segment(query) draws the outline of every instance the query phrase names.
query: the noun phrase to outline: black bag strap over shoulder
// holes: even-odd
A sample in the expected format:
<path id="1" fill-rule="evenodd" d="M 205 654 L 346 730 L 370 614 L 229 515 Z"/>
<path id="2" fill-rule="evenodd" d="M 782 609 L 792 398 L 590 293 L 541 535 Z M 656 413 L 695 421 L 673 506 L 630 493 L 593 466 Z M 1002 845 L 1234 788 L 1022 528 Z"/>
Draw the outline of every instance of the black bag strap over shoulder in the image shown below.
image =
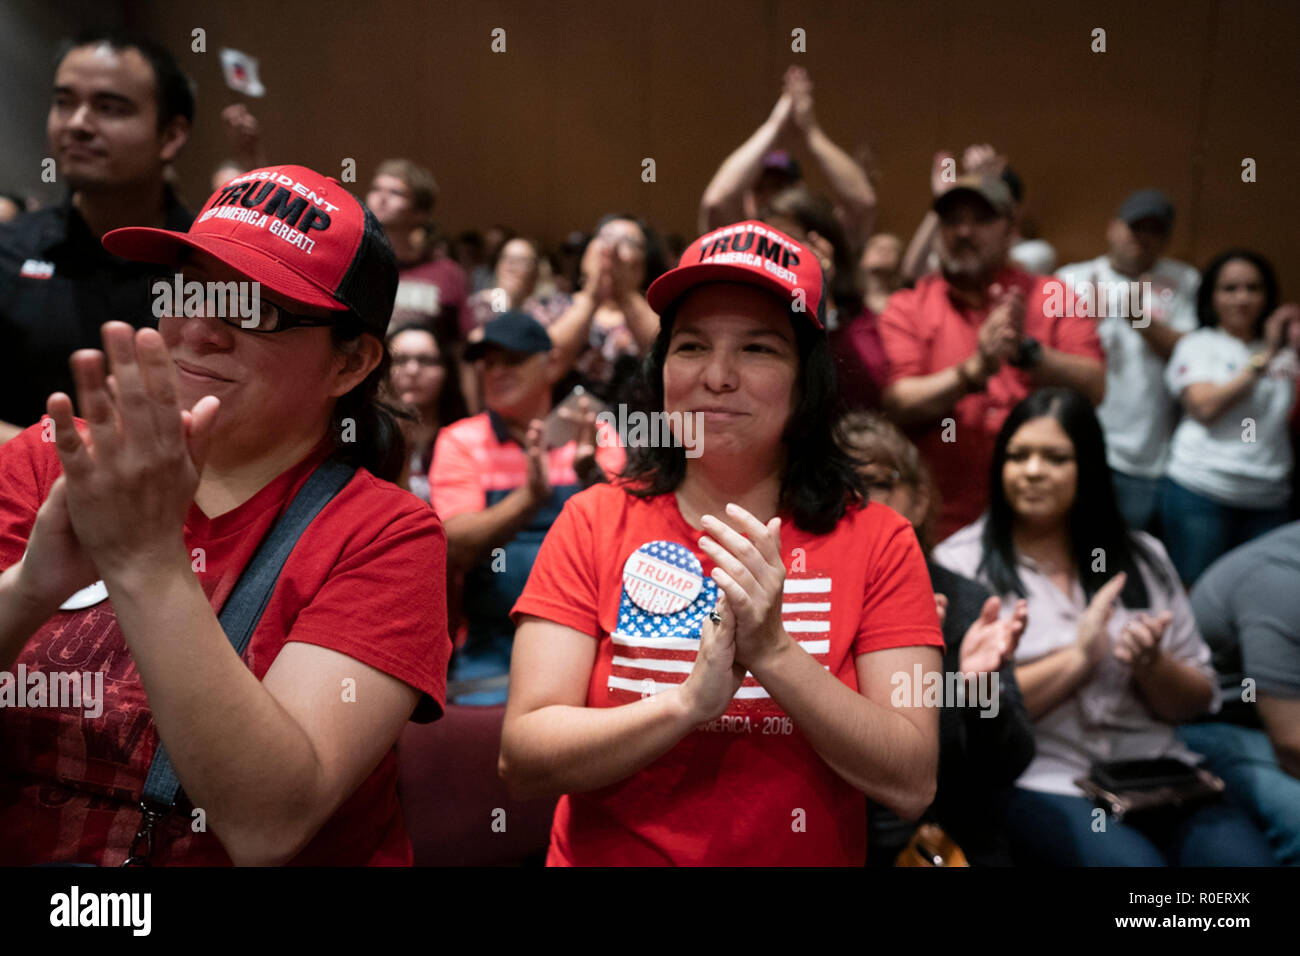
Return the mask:
<path id="1" fill-rule="evenodd" d="M 242 657 L 266 607 L 286 561 L 302 534 L 318 514 L 352 478 L 357 468 L 332 457 L 320 464 L 300 489 L 289 506 L 257 549 L 222 608 L 218 619 L 235 652 Z M 181 787 L 164 744 L 160 740 L 144 784 L 141 804 L 142 820 L 125 865 L 147 865 L 153 846 L 154 826 L 175 807 Z"/>

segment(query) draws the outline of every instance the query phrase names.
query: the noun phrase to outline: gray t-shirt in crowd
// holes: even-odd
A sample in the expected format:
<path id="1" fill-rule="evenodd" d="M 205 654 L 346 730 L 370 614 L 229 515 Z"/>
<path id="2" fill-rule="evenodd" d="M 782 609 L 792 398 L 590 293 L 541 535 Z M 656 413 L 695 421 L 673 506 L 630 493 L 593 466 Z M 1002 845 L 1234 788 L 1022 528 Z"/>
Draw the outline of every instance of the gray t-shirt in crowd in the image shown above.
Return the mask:
<path id="1" fill-rule="evenodd" d="M 1214 666 L 1220 675 L 1225 703 L 1234 697 L 1241 700 L 1243 679 L 1252 678 L 1258 691 L 1281 698 L 1300 699 L 1300 521 L 1293 521 L 1224 555 L 1201 576 L 1191 593 L 1191 605 L 1201 633 L 1212 650 Z"/>

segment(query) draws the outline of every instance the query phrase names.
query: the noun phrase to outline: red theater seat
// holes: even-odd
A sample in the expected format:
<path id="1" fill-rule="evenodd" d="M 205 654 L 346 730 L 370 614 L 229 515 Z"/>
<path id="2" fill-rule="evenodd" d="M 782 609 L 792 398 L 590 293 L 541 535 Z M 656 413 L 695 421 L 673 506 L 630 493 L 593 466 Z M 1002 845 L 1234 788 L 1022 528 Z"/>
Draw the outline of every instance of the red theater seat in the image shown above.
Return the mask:
<path id="1" fill-rule="evenodd" d="M 417 866 L 479 866 L 519 864 L 546 851 L 556 799 L 519 801 L 512 799 L 496 771 L 505 707 L 447 706 L 445 717 L 429 725 L 409 723 L 399 741 L 399 795 Z"/>

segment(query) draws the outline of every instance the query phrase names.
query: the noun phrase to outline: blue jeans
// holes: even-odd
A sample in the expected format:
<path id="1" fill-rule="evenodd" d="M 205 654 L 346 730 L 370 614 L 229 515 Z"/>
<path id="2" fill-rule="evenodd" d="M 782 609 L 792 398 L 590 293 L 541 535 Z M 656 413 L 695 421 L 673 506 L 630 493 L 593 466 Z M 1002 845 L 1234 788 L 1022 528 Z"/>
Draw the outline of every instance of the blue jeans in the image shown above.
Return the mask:
<path id="1" fill-rule="evenodd" d="M 1159 508 L 1161 479 L 1132 476 L 1112 469 L 1111 476 L 1118 507 L 1130 530 L 1140 530 L 1154 534 Z"/>
<path id="2" fill-rule="evenodd" d="M 1243 508 L 1225 505 L 1188 489 L 1166 477 L 1162 480 L 1160 510 L 1163 538 L 1171 559 L 1187 588 L 1219 557 L 1231 550 L 1285 523 L 1289 514 L 1285 506 L 1261 509 Z"/>
<path id="3" fill-rule="evenodd" d="M 1282 770 L 1267 736 L 1263 731 L 1220 722 L 1207 722 L 1178 727 L 1177 733 L 1186 746 L 1206 757 L 1205 767 L 1225 780 L 1229 797 L 1250 814 L 1264 831 L 1279 863 L 1288 866 L 1300 866 L 1300 780 Z"/>
<path id="4" fill-rule="evenodd" d="M 1276 866 L 1266 839 L 1243 811 L 1223 799 L 1189 808 L 1164 808 L 1133 815 L 1119 823 L 1096 812 L 1095 804 L 1088 798 L 1045 793 L 1014 788 L 1006 806 L 1005 826 L 1012 843 L 1012 854 L 1019 865 L 1074 866 Z M 1105 830 L 1094 832 L 1094 820 L 1104 819 Z"/>
<path id="5" fill-rule="evenodd" d="M 494 706 L 506 703 L 508 695 L 508 686 L 505 682 L 499 687 L 459 693 L 450 685 L 454 682 L 487 680 L 494 678 L 509 677 L 513 640 L 512 636 L 507 638 L 492 638 L 465 645 L 455 653 L 449 671 L 448 701 L 457 705 L 478 706 Z"/>

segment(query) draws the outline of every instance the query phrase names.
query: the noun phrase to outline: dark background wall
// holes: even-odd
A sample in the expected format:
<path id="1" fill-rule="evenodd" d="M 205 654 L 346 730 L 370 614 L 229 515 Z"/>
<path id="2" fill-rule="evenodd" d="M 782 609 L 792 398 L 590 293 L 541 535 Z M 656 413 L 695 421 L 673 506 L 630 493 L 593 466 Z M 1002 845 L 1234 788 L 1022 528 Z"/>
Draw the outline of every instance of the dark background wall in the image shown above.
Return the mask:
<path id="1" fill-rule="evenodd" d="M 503 222 L 546 240 L 592 224 L 606 210 L 639 211 L 665 230 L 691 236 L 699 195 L 720 160 L 769 114 L 786 64 L 798 62 L 811 71 L 822 126 L 851 152 L 869 143 L 881 171 L 879 228 L 909 234 L 927 206 L 932 151 L 989 140 L 1009 155 L 1027 184 L 1029 213 L 1066 261 L 1099 254 L 1106 220 L 1127 191 L 1150 184 L 1169 190 L 1180 210 L 1172 253 L 1199 265 L 1228 244 L 1253 244 L 1275 260 L 1292 297 L 1300 293 L 1300 270 L 1291 243 L 1300 208 L 1296 187 L 1299 6 L 1290 2 L 1196 0 L 1055 5 L 1043 2 L 694 0 L 624 3 L 463 0 L 357 3 L 340 0 L 228 0 L 219 4 L 128 0 L 102 7 L 169 44 L 199 84 L 201 117 L 178 172 L 190 203 L 202 201 L 211 168 L 227 151 L 215 114 L 236 97 L 221 82 L 217 49 L 228 44 L 258 57 L 268 96 L 247 102 L 263 122 L 271 158 L 338 172 L 345 157 L 356 159 L 360 192 L 380 159 L 403 154 L 431 164 L 442 188 L 437 217 L 451 231 Z M 13 133 L 43 150 L 43 128 L 27 109 Z M 189 51 L 194 27 L 207 30 L 207 53 Z M 791 29 L 807 33 L 807 54 L 791 53 Z M 1106 29 L 1107 52 L 1091 53 L 1091 30 Z M 655 158 L 658 182 L 642 183 L 641 160 Z M 506 29 L 507 52 L 490 52 L 494 27 Z M 1256 159 L 1258 182 L 1240 180 L 1244 157 Z M 31 83 L 31 64 L 23 59 L 23 100 Z"/>

